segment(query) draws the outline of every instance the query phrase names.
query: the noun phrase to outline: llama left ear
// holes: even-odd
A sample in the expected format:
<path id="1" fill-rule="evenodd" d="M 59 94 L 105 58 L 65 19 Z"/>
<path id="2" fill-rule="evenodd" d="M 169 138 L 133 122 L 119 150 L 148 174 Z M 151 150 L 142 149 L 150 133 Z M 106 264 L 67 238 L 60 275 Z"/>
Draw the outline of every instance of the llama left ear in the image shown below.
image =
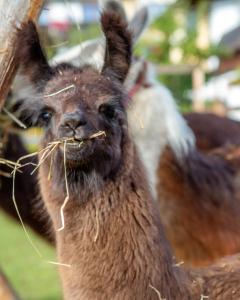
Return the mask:
<path id="1" fill-rule="evenodd" d="M 128 29 L 128 25 L 123 18 L 119 15 L 112 11 L 105 11 L 101 17 L 101 21 L 102 27 L 106 40 L 106 46 L 104 64 L 102 71 L 103 74 L 109 72 L 115 76 L 120 82 L 124 82 L 127 75 L 131 63 L 132 49 L 132 40 L 131 35 Z"/>
<path id="2" fill-rule="evenodd" d="M 46 57 L 42 48 L 37 30 L 35 24 L 31 21 L 30 21 L 22 25 L 22 27 L 18 30 L 17 35 L 16 47 L 15 58 L 20 67 L 20 74 L 27 76 L 34 85 L 39 85 L 39 82 L 49 80 L 53 73 L 53 71 L 49 65 Z"/>

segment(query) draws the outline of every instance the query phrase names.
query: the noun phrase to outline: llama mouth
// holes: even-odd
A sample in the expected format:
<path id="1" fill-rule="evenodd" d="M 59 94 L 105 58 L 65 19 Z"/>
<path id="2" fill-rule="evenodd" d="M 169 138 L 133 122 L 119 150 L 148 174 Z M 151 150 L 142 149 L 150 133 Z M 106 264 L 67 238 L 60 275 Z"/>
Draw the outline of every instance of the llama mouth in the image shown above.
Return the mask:
<path id="1" fill-rule="evenodd" d="M 68 140 L 64 140 L 64 142 L 60 145 L 60 149 L 63 151 L 64 151 L 68 152 L 77 150 L 77 151 L 88 146 L 91 141 L 89 138 L 85 138 L 77 139 L 73 138 L 75 139 Z"/>
<path id="2" fill-rule="evenodd" d="M 84 137 L 75 137 L 62 139 L 61 142 L 60 146 L 62 149 L 66 147 L 80 148 L 82 145 L 90 141 L 91 140 L 95 139 L 99 137 L 106 137 L 105 131 L 99 131 L 91 135 Z"/>
<path id="3" fill-rule="evenodd" d="M 78 137 L 68 138 L 62 139 L 62 143 L 60 144 L 60 148 L 62 152 L 66 154 L 66 159 L 72 161 L 81 161 L 83 158 L 86 159 L 96 150 L 96 147 L 99 143 L 106 135 L 104 131 L 100 131 L 98 132 L 88 136 L 79 138 Z"/>

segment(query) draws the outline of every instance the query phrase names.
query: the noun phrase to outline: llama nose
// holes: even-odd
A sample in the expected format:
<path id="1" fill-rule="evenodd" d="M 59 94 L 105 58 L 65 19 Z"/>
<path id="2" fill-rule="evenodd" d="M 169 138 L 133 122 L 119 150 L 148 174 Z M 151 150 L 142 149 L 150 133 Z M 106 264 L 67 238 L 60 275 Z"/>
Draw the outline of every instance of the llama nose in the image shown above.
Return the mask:
<path id="1" fill-rule="evenodd" d="M 83 126 L 87 124 L 87 122 L 83 114 L 84 113 L 78 112 L 74 113 L 71 113 L 65 114 L 62 125 L 65 127 L 68 127 L 72 129 L 73 130 L 77 129 L 79 127 Z"/>

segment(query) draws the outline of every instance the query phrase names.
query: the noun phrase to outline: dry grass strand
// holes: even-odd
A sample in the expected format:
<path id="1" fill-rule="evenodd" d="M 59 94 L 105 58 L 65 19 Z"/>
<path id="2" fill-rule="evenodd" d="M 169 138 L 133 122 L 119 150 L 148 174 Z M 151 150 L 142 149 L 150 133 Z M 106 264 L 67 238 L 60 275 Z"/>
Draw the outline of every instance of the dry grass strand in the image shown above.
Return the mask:
<path id="1" fill-rule="evenodd" d="M 150 284 L 149 283 L 149 287 L 155 291 L 158 296 L 159 300 L 167 300 L 164 298 L 162 298 L 160 293 L 155 287 Z"/>
<path id="2" fill-rule="evenodd" d="M 69 200 L 69 192 L 67 176 L 66 161 L 66 151 L 67 141 L 64 141 L 64 174 L 65 180 L 66 196 L 64 202 L 61 207 L 60 209 L 61 225 L 62 223 L 61 227 L 56 231 L 62 231 L 65 227 L 64 210 L 66 205 Z"/>
<path id="3" fill-rule="evenodd" d="M 70 89 L 75 87 L 75 85 L 71 84 L 73 85 L 70 85 L 62 89 L 60 89 L 60 90 L 53 93 L 44 95 L 43 97 L 46 98 L 55 96 Z"/>
<path id="4" fill-rule="evenodd" d="M 4 107 L 2 109 L 4 113 L 5 113 L 17 124 L 22 128 L 25 129 L 28 127 L 22 122 L 13 114 Z"/>

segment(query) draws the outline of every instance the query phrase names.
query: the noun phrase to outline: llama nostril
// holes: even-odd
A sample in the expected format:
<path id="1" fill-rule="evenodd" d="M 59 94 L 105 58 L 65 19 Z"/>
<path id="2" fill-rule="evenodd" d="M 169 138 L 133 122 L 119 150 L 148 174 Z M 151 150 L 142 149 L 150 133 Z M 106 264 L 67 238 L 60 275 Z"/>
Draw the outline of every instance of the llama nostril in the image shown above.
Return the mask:
<path id="1" fill-rule="evenodd" d="M 68 127 L 73 130 L 77 129 L 79 127 L 84 126 L 88 123 L 83 115 L 84 114 L 77 113 L 73 113 L 75 114 L 69 114 L 65 115 L 62 125 L 65 127 Z"/>

